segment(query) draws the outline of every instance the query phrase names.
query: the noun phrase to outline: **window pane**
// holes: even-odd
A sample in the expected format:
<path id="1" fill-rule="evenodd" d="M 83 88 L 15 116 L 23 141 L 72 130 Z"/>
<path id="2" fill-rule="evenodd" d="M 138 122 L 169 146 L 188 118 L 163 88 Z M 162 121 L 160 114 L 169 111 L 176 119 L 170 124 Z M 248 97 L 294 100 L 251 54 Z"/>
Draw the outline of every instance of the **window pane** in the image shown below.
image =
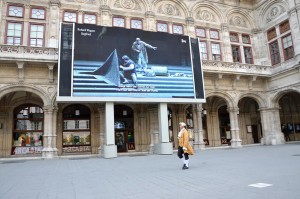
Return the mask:
<path id="1" fill-rule="evenodd" d="M 31 32 L 30 35 L 31 38 L 36 38 L 37 37 L 37 33 L 35 32 Z"/>
<path id="2" fill-rule="evenodd" d="M 125 27 L 125 19 L 123 18 L 113 18 L 113 26 L 118 27 Z"/>
<path id="3" fill-rule="evenodd" d="M 278 44 L 277 42 L 274 42 L 270 44 L 269 45 L 271 57 L 271 61 L 273 65 L 276 64 L 280 63 L 280 58 Z"/>
<path id="4" fill-rule="evenodd" d="M 12 38 L 14 37 L 7 37 L 7 44 L 13 44 L 14 39 Z"/>
<path id="5" fill-rule="evenodd" d="M 250 38 L 250 36 L 248 35 L 242 35 L 242 41 L 243 43 L 250 44 L 251 43 Z"/>
<path id="6" fill-rule="evenodd" d="M 173 25 L 173 33 L 178 34 L 183 34 L 183 27 L 180 25 Z"/>
<path id="7" fill-rule="evenodd" d="M 157 31 L 162 32 L 168 32 L 168 29 L 167 24 L 163 23 L 157 23 Z"/>
<path id="8" fill-rule="evenodd" d="M 235 33 L 230 33 L 230 41 L 233 42 L 238 42 L 238 35 Z"/>
<path id="9" fill-rule="evenodd" d="M 240 62 L 240 57 L 239 46 L 232 46 L 232 50 L 233 62 Z"/>
<path id="10" fill-rule="evenodd" d="M 22 17 L 23 15 L 23 7 L 17 6 L 9 6 L 9 16 L 11 16 Z"/>
<path id="11" fill-rule="evenodd" d="M 213 60 L 221 60 L 221 56 L 220 53 L 221 55 L 220 50 L 220 44 L 216 44 L 212 43 L 212 56 Z"/>
<path id="12" fill-rule="evenodd" d="M 16 45 L 20 45 L 21 43 L 21 39 L 19 38 L 14 38 L 14 44 Z"/>
<path id="13" fill-rule="evenodd" d="M 212 30 L 210 30 L 210 38 L 215 39 L 219 39 L 219 36 L 218 31 Z"/>
<path id="14" fill-rule="evenodd" d="M 245 62 L 249 64 L 253 64 L 252 53 L 251 48 L 249 47 L 244 47 L 244 50 Z"/>
<path id="15" fill-rule="evenodd" d="M 64 21 L 72 22 L 76 22 L 77 20 L 77 14 L 75 13 L 69 12 L 65 12 L 64 15 Z"/>
<path id="16" fill-rule="evenodd" d="M 31 17 L 37 19 L 45 19 L 45 10 L 43 9 L 32 9 L 31 12 Z"/>
<path id="17" fill-rule="evenodd" d="M 200 28 L 196 28 L 196 36 L 199 37 L 206 37 L 205 30 L 205 29 Z"/>
<path id="18" fill-rule="evenodd" d="M 131 28 L 138 29 L 142 29 L 142 21 L 141 20 L 133 19 L 131 21 Z"/>
<path id="19" fill-rule="evenodd" d="M 206 42 L 200 42 L 200 55 L 202 59 L 207 60 L 208 59 L 207 54 L 207 46 Z"/>
<path id="20" fill-rule="evenodd" d="M 91 24 L 96 24 L 96 15 L 86 14 L 84 16 L 84 23 Z"/>

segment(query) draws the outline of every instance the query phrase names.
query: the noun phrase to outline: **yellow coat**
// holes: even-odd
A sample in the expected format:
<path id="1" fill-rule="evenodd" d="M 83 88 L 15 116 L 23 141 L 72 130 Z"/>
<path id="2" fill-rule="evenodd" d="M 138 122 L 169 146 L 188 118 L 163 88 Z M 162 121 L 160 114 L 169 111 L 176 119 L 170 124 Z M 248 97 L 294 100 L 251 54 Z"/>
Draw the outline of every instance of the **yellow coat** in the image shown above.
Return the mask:
<path id="1" fill-rule="evenodd" d="M 181 137 L 178 137 L 179 145 L 180 147 L 184 147 L 188 149 L 183 151 L 185 152 L 183 153 L 188 153 L 189 155 L 193 155 L 194 153 L 193 149 L 190 144 L 189 141 L 189 134 L 187 130 L 185 129 L 183 129 L 183 133 L 182 133 Z"/>

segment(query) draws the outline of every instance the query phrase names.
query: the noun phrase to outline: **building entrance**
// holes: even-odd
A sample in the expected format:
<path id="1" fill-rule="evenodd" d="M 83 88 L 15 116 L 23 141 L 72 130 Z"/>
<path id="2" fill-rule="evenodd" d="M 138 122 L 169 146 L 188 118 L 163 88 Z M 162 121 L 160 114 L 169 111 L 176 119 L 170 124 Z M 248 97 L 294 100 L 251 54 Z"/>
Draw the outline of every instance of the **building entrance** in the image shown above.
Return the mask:
<path id="1" fill-rule="evenodd" d="M 115 130 L 115 143 L 117 147 L 117 151 L 120 152 L 127 152 L 130 150 L 135 150 L 134 131 L 134 116 L 132 108 L 129 107 L 124 105 L 116 105 L 114 109 L 115 111 L 114 115 L 115 121 L 115 126 L 114 124 Z"/>

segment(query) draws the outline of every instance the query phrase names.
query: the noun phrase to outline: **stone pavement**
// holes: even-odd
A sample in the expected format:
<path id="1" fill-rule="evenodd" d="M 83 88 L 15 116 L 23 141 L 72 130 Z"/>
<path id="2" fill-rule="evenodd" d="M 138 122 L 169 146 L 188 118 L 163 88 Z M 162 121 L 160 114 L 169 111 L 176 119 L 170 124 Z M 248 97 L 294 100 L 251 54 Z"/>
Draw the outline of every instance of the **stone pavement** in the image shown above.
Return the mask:
<path id="1" fill-rule="evenodd" d="M 146 199 L 150 198 L 165 199 L 199 199 L 273 199 L 300 199 L 300 142 L 285 145 L 244 147 L 240 149 L 221 149 L 201 151 L 191 157 L 189 170 L 181 170 L 182 162 L 175 155 L 141 155 L 123 156 L 113 159 L 106 159 L 95 157 L 80 158 L 76 157 L 50 160 L 0 159 L 0 199 L 7 199 L 115 199 Z"/>

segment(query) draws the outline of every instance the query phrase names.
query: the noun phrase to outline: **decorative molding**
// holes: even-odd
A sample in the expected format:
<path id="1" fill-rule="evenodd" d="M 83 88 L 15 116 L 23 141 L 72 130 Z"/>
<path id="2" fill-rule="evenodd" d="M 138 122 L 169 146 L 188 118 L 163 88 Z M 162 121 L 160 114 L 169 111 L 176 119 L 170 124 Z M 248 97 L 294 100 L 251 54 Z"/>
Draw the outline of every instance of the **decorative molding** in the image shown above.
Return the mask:
<path id="1" fill-rule="evenodd" d="M 237 15 L 233 15 L 235 16 L 230 17 L 229 22 L 230 25 L 239 27 L 243 27 L 248 28 L 248 25 L 245 19 L 244 18 L 244 17 Z"/>
<path id="2" fill-rule="evenodd" d="M 155 17 L 155 13 L 151 11 L 147 11 L 145 14 L 146 17 L 153 18 Z"/>
<path id="3" fill-rule="evenodd" d="M 199 10 L 196 14 L 196 19 L 202 20 L 204 21 L 217 22 L 216 17 L 211 11 L 206 9 L 201 9 L 203 10 Z"/>
<path id="4" fill-rule="evenodd" d="M 29 60 L 33 60 L 45 62 L 57 62 L 58 58 L 58 48 L 44 48 L 34 47 L 20 46 L 4 45 L 0 45 L 0 60 L 1 60 L 5 59 L 6 60 L 10 58 L 14 60 L 20 61 L 24 60 L 28 61 Z"/>
<path id="5" fill-rule="evenodd" d="M 286 12 L 285 8 L 281 5 L 278 5 L 276 4 L 270 8 L 267 13 L 266 22 L 267 23 L 271 22 L 273 20 L 281 15 L 285 12 Z"/>
<path id="6" fill-rule="evenodd" d="M 260 76 L 267 77 L 271 76 L 272 72 L 272 66 L 265 66 L 248 64 L 236 63 L 207 60 L 203 60 L 203 71 L 206 72 L 214 73 L 231 74 L 244 74 Z"/>
<path id="7" fill-rule="evenodd" d="M 133 10 L 137 10 L 141 11 L 142 9 L 139 3 L 135 0 L 116 0 L 114 4 L 114 7 L 119 8 L 123 8 Z"/>
<path id="8" fill-rule="evenodd" d="M 177 16 L 181 17 L 182 16 L 179 10 L 176 6 L 169 3 L 168 4 L 164 4 L 159 6 L 157 11 L 158 13 L 172 16 Z"/>

